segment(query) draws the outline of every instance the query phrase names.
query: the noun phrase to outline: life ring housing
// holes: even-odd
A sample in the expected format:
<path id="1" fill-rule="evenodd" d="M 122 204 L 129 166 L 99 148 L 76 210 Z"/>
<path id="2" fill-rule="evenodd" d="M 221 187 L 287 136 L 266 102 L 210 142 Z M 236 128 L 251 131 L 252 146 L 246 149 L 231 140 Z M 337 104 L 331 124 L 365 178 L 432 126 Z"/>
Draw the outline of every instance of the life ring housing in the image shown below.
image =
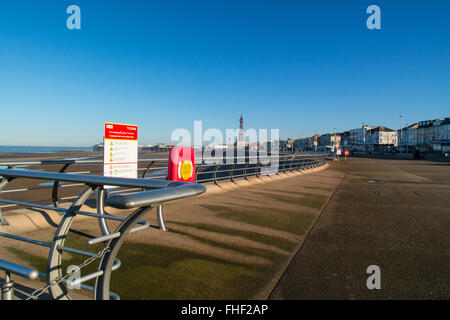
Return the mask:
<path id="1" fill-rule="evenodd" d="M 168 180 L 175 181 L 195 182 L 195 153 L 193 147 L 184 147 L 174 146 L 171 150 L 169 154 L 168 175 Z"/>

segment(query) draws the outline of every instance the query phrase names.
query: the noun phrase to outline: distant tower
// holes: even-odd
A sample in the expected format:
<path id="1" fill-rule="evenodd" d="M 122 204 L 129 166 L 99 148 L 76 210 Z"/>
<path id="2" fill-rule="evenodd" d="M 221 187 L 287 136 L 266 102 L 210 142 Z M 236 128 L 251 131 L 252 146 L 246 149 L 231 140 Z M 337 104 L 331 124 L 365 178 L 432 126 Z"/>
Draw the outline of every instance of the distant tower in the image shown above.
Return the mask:
<path id="1" fill-rule="evenodd" d="M 241 115 L 240 119 L 240 123 L 239 136 L 238 141 L 243 142 L 244 140 L 243 121 L 244 122 L 242 114 Z"/>

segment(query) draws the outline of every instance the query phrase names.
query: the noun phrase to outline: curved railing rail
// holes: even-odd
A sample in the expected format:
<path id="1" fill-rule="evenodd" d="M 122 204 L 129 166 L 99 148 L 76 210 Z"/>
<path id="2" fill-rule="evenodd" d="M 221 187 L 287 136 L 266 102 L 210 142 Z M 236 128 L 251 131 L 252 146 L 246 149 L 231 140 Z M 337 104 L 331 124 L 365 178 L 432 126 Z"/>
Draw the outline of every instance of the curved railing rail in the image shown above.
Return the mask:
<path id="1" fill-rule="evenodd" d="M 274 157 L 261 157 L 253 156 L 225 158 L 219 160 L 206 158 L 196 164 L 196 182 L 201 183 L 211 182 L 216 184 L 241 178 L 245 179 L 283 172 L 302 170 L 322 165 L 326 160 L 330 160 L 331 154 L 315 153 L 302 153 L 298 154 L 281 155 Z M 15 168 L 40 170 L 72 174 L 90 174 L 103 175 L 103 159 L 85 159 L 81 160 L 67 159 L 60 160 L 25 161 L 5 162 L 0 162 L 0 167 L 11 169 Z M 50 198 L 38 197 L 30 201 L 37 203 L 51 203 L 57 208 L 60 201 L 71 201 L 77 198 L 76 193 L 84 185 L 73 181 L 67 182 L 53 181 L 52 183 L 40 182 L 36 185 L 19 185 L 13 186 L 8 190 L 0 190 L 0 196 L 7 194 L 11 200 L 22 198 L 23 192 L 51 189 Z M 139 159 L 138 168 L 139 177 L 147 179 L 167 179 L 168 159 L 152 158 L 148 159 Z M 6 225 L 7 221 L 2 217 L 1 210 L 16 207 L 15 202 L 0 204 L 0 225 Z M 122 187 L 115 190 L 108 190 L 109 194 L 129 192 L 135 192 L 137 188 L 126 190 Z M 106 192 L 102 191 L 102 197 Z M 275 159 L 277 164 L 273 165 Z M 74 168 L 73 172 L 68 170 Z"/>
<path id="2" fill-rule="evenodd" d="M 37 298 L 47 290 L 53 299 L 70 299 L 68 288 L 77 285 L 86 289 L 92 290 L 95 299 L 107 299 L 111 296 L 118 299 L 117 294 L 110 292 L 110 284 L 111 272 L 119 268 L 121 263 L 116 257 L 126 237 L 130 233 L 142 230 L 149 227 L 148 223 L 140 219 L 145 213 L 155 207 L 160 207 L 164 203 L 202 194 L 207 189 L 201 184 L 152 179 L 135 179 L 113 178 L 93 175 L 46 172 L 30 170 L 0 169 L 0 190 L 4 189 L 8 184 L 19 179 L 27 179 L 81 184 L 87 187 L 72 203 L 68 209 L 29 202 L 0 198 L 0 202 L 18 205 L 30 208 L 37 208 L 56 211 L 64 214 L 57 228 L 52 242 L 46 242 L 1 232 L 0 236 L 49 248 L 47 268 L 46 272 L 42 272 L 4 260 L 0 260 L 0 269 L 4 270 L 6 275 L 2 287 L 2 299 L 12 299 L 14 287 L 10 277 L 10 272 L 31 279 L 35 279 L 39 276 L 47 279 L 47 285 L 36 290 L 30 295 L 29 299 Z M 110 219 L 121 222 L 114 232 L 109 232 L 99 237 L 93 237 L 87 241 L 89 245 L 100 243 L 105 243 L 104 248 L 98 254 L 64 246 L 65 242 L 72 224 L 77 215 L 85 216 L 98 219 L 101 227 L 103 222 Z M 102 205 L 107 205 L 113 208 L 134 210 L 126 217 L 114 216 L 101 211 L 97 213 L 88 212 L 80 210 L 90 196 L 96 191 L 100 194 L 106 185 L 111 186 L 130 188 L 136 188 L 143 191 L 131 194 L 118 194 L 108 197 L 102 201 Z M 89 257 L 77 267 L 81 268 L 100 259 L 97 271 L 72 280 L 69 273 L 63 274 L 62 265 L 62 255 L 64 251 Z M 95 286 L 88 286 L 84 283 L 95 278 Z"/>

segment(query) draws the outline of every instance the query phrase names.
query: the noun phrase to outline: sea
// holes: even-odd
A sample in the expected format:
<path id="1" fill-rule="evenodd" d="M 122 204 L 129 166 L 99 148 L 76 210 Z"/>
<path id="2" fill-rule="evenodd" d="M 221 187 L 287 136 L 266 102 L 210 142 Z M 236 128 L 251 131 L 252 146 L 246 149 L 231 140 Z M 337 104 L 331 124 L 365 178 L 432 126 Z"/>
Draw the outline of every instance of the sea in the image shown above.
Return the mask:
<path id="1" fill-rule="evenodd" d="M 92 151 L 92 147 L 58 147 L 38 146 L 0 146 L 0 154 L 3 153 L 55 153 L 63 151 Z"/>

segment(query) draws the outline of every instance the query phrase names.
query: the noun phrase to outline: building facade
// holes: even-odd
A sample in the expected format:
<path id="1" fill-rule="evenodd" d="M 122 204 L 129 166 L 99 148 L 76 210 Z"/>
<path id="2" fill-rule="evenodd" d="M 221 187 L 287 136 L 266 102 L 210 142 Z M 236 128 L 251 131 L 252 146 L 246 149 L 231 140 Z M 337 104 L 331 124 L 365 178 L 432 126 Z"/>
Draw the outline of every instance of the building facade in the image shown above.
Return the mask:
<path id="1" fill-rule="evenodd" d="M 349 130 L 349 138 L 348 140 L 350 144 L 349 145 L 353 151 L 366 151 L 367 149 L 367 131 L 372 129 L 375 128 L 367 125 L 364 125 L 360 128 L 358 128 Z"/>
<path id="2" fill-rule="evenodd" d="M 341 147 L 345 149 L 349 149 L 351 146 L 350 131 L 346 131 L 341 134 Z"/>
<path id="3" fill-rule="evenodd" d="M 367 150 L 373 152 L 380 152 L 393 151 L 396 146 L 397 148 L 397 131 L 383 126 L 380 126 L 367 130 L 367 135 L 366 142 Z"/>
<path id="4" fill-rule="evenodd" d="M 339 133 L 330 133 L 322 135 L 318 138 L 318 147 L 319 151 L 328 151 L 335 152 L 336 150 L 337 149 L 341 147 L 341 134 Z"/>
<path id="5" fill-rule="evenodd" d="M 419 125 L 420 124 L 416 123 L 398 130 L 397 132 L 398 140 L 398 148 L 400 152 L 413 152 L 415 147 L 417 144 L 418 129 Z"/>
<path id="6" fill-rule="evenodd" d="M 284 141 L 283 146 L 286 151 L 291 151 L 293 146 L 294 151 L 334 151 L 339 148 L 356 152 L 406 152 L 410 153 L 415 152 L 426 153 L 445 154 L 450 157 L 450 118 L 447 117 L 443 120 L 438 119 L 421 121 L 405 127 L 398 130 L 394 130 L 383 126 L 370 126 L 365 124 L 360 128 L 353 129 L 340 133 L 331 133 L 293 140 L 289 139 Z"/>
<path id="7" fill-rule="evenodd" d="M 317 151 L 318 149 L 318 138 L 321 136 L 317 134 L 311 137 L 296 139 L 294 142 L 294 149 L 297 151 Z"/>

